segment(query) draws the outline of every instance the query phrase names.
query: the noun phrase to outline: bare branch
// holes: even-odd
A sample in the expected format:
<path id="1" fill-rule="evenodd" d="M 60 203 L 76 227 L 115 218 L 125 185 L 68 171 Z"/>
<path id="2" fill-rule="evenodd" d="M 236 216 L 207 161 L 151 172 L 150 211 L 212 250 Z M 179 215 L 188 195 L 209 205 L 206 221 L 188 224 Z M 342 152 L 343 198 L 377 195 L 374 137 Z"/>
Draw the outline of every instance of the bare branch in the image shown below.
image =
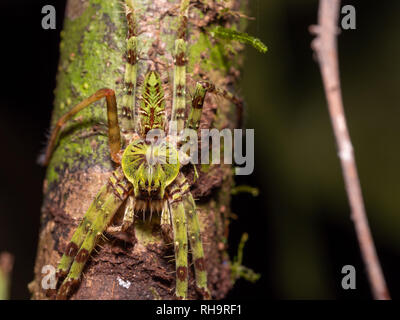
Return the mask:
<path id="1" fill-rule="evenodd" d="M 342 168 L 347 193 L 349 200 L 352 213 L 351 217 L 353 221 L 357 235 L 363 259 L 366 266 L 371 287 L 374 299 L 385 300 L 390 299 L 390 295 L 387 287 L 376 252 L 365 211 L 351 140 L 348 131 L 343 106 L 339 74 L 337 43 L 338 21 L 340 6 L 340 0 L 320 0 L 318 18 L 318 25 L 310 27 L 310 31 L 316 35 L 316 37 L 311 44 L 316 54 L 321 72 L 330 115 Z"/>

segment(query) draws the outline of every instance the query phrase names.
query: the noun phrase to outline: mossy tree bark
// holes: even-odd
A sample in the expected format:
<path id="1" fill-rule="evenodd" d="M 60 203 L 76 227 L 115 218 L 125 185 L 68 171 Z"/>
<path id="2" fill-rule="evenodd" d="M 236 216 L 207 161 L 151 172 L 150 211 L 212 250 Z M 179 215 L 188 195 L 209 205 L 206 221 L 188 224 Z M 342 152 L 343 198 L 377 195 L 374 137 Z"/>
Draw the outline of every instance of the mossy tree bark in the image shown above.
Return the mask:
<path id="1" fill-rule="evenodd" d="M 46 174 L 40 236 L 35 269 L 35 280 L 29 285 L 33 299 L 46 299 L 46 292 L 41 286 L 43 276 L 42 269 L 45 265 L 56 266 L 72 234 L 98 191 L 105 182 L 113 168 L 109 152 L 105 126 L 107 122 L 105 102 L 101 101 L 82 111 L 64 128 Z M 76 104 L 100 88 L 107 87 L 115 90 L 120 100 L 123 88 L 125 38 L 127 29 L 121 1 L 99 0 L 69 0 L 66 11 L 65 23 L 60 45 L 61 55 L 57 80 L 52 125 Z M 157 223 L 144 223 L 139 221 L 135 226 L 133 233 L 123 240 L 109 237 L 90 258 L 85 268 L 82 282 L 73 295 L 71 299 L 173 299 L 175 283 L 174 261 L 168 261 L 173 252 L 162 237 Z M 193 92 L 195 81 L 205 78 L 234 92 L 241 62 L 241 45 L 221 43 L 212 38 L 207 32 L 208 27 L 219 25 L 241 29 L 236 13 L 243 8 L 243 0 L 219 1 L 191 1 L 189 20 L 188 91 Z M 199 177 L 191 187 L 198 206 L 208 271 L 209 287 L 214 298 L 223 298 L 231 288 L 230 265 L 226 250 L 230 210 L 230 190 L 232 182 L 232 171 L 229 165 L 198 166 Z M 176 16 L 180 1 L 144 0 L 135 0 L 140 32 L 141 58 L 139 65 L 139 79 L 147 70 L 150 64 L 157 64 L 163 77 L 169 78 L 169 92 L 166 92 L 167 114 L 171 111 L 173 50 L 177 26 Z M 225 101 L 207 96 L 201 127 L 234 128 L 237 118 L 234 106 Z M 189 273 L 189 298 L 200 298 L 194 289 L 193 273 Z M 193 167 L 185 169 L 189 180 L 193 182 Z"/>

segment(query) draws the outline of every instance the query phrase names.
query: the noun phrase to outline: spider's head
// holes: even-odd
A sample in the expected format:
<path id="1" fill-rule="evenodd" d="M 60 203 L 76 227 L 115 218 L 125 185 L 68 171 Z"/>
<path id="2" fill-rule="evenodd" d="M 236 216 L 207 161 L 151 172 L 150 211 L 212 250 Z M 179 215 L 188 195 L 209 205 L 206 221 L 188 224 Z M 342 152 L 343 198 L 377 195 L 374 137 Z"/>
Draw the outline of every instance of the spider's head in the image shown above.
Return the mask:
<path id="1" fill-rule="evenodd" d="M 165 195 L 165 188 L 173 182 L 179 173 L 178 151 L 171 145 L 164 141 L 152 144 L 148 144 L 142 140 L 137 140 L 129 145 L 125 150 L 122 157 L 122 166 L 125 176 L 133 185 L 135 198 L 144 199 L 163 199 Z"/>

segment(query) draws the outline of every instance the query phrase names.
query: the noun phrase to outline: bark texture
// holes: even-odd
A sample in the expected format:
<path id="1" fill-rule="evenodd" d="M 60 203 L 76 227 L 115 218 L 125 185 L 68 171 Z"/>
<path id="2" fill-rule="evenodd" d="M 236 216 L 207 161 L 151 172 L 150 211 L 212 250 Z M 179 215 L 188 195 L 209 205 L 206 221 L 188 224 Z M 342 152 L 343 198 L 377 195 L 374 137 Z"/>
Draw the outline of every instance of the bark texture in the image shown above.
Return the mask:
<path id="1" fill-rule="evenodd" d="M 75 229 L 98 191 L 105 182 L 113 168 L 107 143 L 105 102 L 101 101 L 82 111 L 64 128 L 48 169 L 43 189 L 44 195 L 40 236 L 34 273 L 35 277 L 29 286 L 33 299 L 46 299 L 46 291 L 40 286 L 43 278 L 42 269 L 45 265 L 56 266 Z M 52 121 L 52 125 L 73 106 L 100 88 L 107 87 L 115 90 L 118 98 L 122 98 L 125 40 L 127 30 L 125 17 L 120 0 L 70 0 L 67 5 L 64 29 L 60 46 L 61 53 Z M 109 241 L 104 241 L 87 263 L 81 283 L 71 299 L 173 299 L 175 284 L 174 261 L 169 261 L 173 252 L 162 237 L 158 223 L 145 223 L 138 220 L 132 233 L 124 239 L 109 237 Z M 188 92 L 193 92 L 195 82 L 204 78 L 235 93 L 235 84 L 239 75 L 241 45 L 217 41 L 206 32 L 209 27 L 219 25 L 241 29 L 236 13 L 243 8 L 243 1 L 204 1 L 191 1 L 189 20 Z M 230 211 L 230 190 L 232 182 L 232 167 L 227 165 L 202 165 L 197 167 L 200 177 L 193 183 L 192 190 L 199 212 L 207 266 L 209 285 L 213 298 L 219 299 L 224 297 L 232 286 L 230 275 L 230 262 L 226 251 Z M 166 108 L 169 116 L 172 104 L 172 86 L 173 48 L 176 35 L 179 1 L 153 0 L 135 0 L 136 12 L 139 23 L 141 49 L 138 90 L 140 95 L 140 81 L 150 64 L 157 64 L 159 71 L 169 84 L 166 93 Z M 238 119 L 233 105 L 223 100 L 207 96 L 201 127 L 234 128 Z M 189 298 L 196 299 L 201 297 L 194 289 L 194 279 L 192 269 L 189 275 Z M 184 171 L 189 180 L 193 182 L 194 171 L 192 166 L 187 166 Z"/>

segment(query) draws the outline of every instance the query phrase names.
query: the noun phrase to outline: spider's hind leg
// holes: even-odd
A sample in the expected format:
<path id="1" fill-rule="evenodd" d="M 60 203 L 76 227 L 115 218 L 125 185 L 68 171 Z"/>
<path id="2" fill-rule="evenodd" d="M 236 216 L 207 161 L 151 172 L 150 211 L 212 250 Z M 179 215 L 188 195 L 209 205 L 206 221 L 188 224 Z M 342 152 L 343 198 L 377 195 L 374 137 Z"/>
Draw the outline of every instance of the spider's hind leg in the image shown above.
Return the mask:
<path id="1" fill-rule="evenodd" d="M 179 184 L 177 183 L 171 187 L 170 192 L 172 199 L 170 199 L 170 208 L 173 232 L 173 238 L 176 268 L 176 285 L 175 294 L 178 299 L 187 299 L 188 279 L 188 253 L 187 230 L 187 226 L 184 206 L 182 200 L 181 190 Z"/>
<path id="2" fill-rule="evenodd" d="M 200 226 L 197 212 L 195 202 L 189 189 L 189 185 L 185 177 L 182 174 L 177 177 L 177 182 L 181 187 L 182 200 L 184 205 L 186 220 L 187 218 L 187 226 L 188 234 L 192 256 L 193 263 L 194 263 L 196 286 L 197 290 L 201 293 L 204 299 L 209 299 L 211 298 L 207 283 L 207 273 L 205 265 L 205 260 L 203 246 L 201 238 Z"/>
<path id="3" fill-rule="evenodd" d="M 188 226 L 188 233 L 194 266 L 195 272 L 196 286 L 198 291 L 200 292 L 204 299 L 211 299 L 210 293 L 207 284 L 207 273 L 205 265 L 205 260 L 203 246 L 201 238 L 200 226 L 196 209 L 195 202 L 190 192 L 184 196 L 184 203 Z"/>
<path id="4" fill-rule="evenodd" d="M 202 294 L 205 299 L 211 299 L 207 284 L 207 273 L 205 267 L 205 261 L 203 248 L 200 231 L 200 226 L 197 214 L 194 200 L 190 192 L 188 183 L 183 174 L 177 176 L 176 182 L 171 188 L 170 193 L 172 198 L 170 201 L 172 226 L 173 228 L 174 246 L 176 265 L 176 297 L 182 299 L 187 299 L 188 277 L 188 238 L 189 236 L 190 245 L 194 264 L 196 284 L 197 290 Z"/>

